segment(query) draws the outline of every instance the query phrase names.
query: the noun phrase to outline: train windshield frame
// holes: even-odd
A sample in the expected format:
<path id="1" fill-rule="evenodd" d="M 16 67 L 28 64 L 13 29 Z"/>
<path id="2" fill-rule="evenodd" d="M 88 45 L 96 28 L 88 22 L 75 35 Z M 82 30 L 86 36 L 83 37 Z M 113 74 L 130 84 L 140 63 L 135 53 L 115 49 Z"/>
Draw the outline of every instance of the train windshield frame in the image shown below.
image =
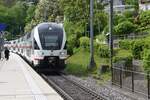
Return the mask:
<path id="1" fill-rule="evenodd" d="M 47 25 L 44 25 L 38 28 L 39 35 L 42 47 L 43 50 L 60 50 L 61 48 L 62 43 L 63 39 L 63 29 L 59 27 L 54 26 L 49 24 L 45 24 Z"/>

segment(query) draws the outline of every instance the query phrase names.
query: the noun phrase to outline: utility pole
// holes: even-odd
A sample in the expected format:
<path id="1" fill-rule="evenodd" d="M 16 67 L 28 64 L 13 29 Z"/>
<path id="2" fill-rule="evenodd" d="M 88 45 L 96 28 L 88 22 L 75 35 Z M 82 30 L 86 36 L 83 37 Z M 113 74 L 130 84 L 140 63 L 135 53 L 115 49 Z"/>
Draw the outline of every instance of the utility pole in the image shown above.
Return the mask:
<path id="1" fill-rule="evenodd" d="M 48 20 L 48 15 L 47 14 L 49 7 L 46 6 L 44 12 L 44 21 L 47 22 Z"/>
<path id="2" fill-rule="evenodd" d="M 113 83 L 113 75 L 114 77 L 113 72 L 113 64 L 112 60 L 113 56 L 113 0 L 108 1 L 110 2 L 110 10 L 109 23 L 109 31 L 110 33 L 109 38 L 109 42 L 110 56 L 110 61 L 111 73 L 112 75 L 111 74 L 112 78 L 111 81 L 112 79 L 112 85 Z"/>
<path id="3" fill-rule="evenodd" d="M 88 67 L 88 69 L 92 69 L 96 67 L 96 64 L 94 60 L 94 54 L 93 41 L 93 0 L 90 0 L 90 63 Z"/>

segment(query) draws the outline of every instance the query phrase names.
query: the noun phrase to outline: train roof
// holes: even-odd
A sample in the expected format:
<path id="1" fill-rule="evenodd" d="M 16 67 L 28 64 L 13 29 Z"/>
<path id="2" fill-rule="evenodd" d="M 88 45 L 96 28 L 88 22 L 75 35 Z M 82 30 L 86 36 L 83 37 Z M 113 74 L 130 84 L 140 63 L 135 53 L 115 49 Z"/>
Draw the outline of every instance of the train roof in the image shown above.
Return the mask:
<path id="1" fill-rule="evenodd" d="M 44 25 L 47 25 L 54 28 L 62 28 L 63 26 L 63 24 L 61 23 L 48 22 L 45 22 L 38 24 L 37 27 L 44 27 Z"/>

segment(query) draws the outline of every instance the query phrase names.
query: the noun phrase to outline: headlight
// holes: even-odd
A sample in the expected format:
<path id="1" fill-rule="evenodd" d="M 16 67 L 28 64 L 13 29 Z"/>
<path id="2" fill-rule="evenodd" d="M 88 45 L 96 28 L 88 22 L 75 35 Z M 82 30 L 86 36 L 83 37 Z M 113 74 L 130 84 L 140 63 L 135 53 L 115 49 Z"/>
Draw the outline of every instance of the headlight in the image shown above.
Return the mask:
<path id="1" fill-rule="evenodd" d="M 64 52 L 59 53 L 62 55 L 63 55 L 66 53 Z"/>

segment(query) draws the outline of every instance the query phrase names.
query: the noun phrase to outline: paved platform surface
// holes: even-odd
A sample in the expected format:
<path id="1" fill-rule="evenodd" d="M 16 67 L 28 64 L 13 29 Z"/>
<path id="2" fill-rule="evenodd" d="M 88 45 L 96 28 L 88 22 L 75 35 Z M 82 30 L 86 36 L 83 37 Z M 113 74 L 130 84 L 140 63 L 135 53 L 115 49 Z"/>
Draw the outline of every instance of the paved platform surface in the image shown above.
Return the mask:
<path id="1" fill-rule="evenodd" d="M 4 60 L 0 60 L 0 100 L 63 100 L 59 94 L 50 87 L 35 71 L 20 57 L 17 55 L 13 53 L 10 54 L 10 58 L 8 61 Z"/>

